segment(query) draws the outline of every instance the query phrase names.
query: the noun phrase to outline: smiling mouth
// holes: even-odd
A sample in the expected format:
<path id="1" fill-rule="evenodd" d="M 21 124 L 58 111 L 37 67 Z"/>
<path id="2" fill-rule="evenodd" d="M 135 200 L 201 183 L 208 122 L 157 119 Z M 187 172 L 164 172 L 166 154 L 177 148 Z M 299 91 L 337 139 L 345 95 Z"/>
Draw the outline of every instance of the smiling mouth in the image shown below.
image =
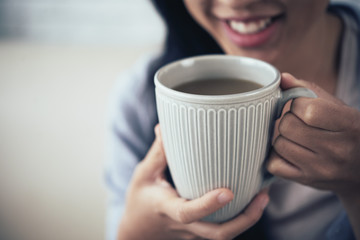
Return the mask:
<path id="1" fill-rule="evenodd" d="M 273 22 L 284 16 L 281 14 L 273 17 L 264 18 L 256 20 L 245 21 L 233 20 L 228 20 L 227 22 L 231 29 L 238 33 L 247 35 L 250 34 L 255 34 L 260 32 L 264 30 L 270 26 Z"/>

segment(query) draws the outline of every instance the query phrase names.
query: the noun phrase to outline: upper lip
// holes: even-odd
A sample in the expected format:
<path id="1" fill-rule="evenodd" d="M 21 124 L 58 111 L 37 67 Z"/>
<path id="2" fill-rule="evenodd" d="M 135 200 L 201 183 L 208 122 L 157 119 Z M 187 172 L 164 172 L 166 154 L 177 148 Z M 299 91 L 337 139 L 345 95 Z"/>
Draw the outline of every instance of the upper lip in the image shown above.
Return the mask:
<path id="1" fill-rule="evenodd" d="M 261 14 L 256 15 L 250 14 L 245 14 L 236 16 L 220 17 L 218 18 L 224 21 L 233 21 L 246 22 L 250 22 L 265 19 L 269 18 L 274 19 L 272 18 L 277 18 L 284 15 L 284 13 L 280 13 L 269 14 L 265 14 L 261 15 Z"/>
<path id="2" fill-rule="evenodd" d="M 248 22 L 257 21 L 259 20 L 271 18 L 272 19 L 276 18 L 283 15 L 284 14 L 276 14 L 278 15 L 264 16 L 260 16 L 244 17 L 235 17 L 223 18 L 223 20 L 227 21 L 231 21 Z"/>

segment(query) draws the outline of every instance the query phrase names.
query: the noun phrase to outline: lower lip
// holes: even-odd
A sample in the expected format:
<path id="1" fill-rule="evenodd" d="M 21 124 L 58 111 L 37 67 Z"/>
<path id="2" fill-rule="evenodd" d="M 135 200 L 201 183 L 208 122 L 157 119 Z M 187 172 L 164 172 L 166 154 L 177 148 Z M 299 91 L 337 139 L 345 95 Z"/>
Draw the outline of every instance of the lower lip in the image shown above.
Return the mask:
<path id="1" fill-rule="evenodd" d="M 271 40 L 276 33 L 280 26 L 280 22 L 279 19 L 271 23 L 268 27 L 261 31 L 253 34 L 242 34 L 233 30 L 229 25 L 228 22 L 223 22 L 226 34 L 227 34 L 230 40 L 240 47 L 259 47 L 265 44 Z"/>

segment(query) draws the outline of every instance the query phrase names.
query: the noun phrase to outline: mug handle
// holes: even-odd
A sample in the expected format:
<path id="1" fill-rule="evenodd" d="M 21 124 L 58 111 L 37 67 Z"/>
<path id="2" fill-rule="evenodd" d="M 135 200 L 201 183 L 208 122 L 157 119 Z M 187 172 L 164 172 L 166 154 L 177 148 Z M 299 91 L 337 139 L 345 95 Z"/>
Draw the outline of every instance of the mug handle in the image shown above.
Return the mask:
<path id="1" fill-rule="evenodd" d="M 276 111 L 276 115 L 275 116 L 277 120 L 281 116 L 283 109 L 285 105 L 290 99 L 294 99 L 300 97 L 318 98 L 317 97 L 317 96 L 312 90 L 305 88 L 299 87 L 295 87 L 297 88 L 292 88 L 281 92 L 281 97 L 279 100 Z M 266 187 L 270 185 L 277 179 L 276 177 L 265 170 L 265 174 L 261 189 Z"/>
<path id="2" fill-rule="evenodd" d="M 292 88 L 281 92 L 281 97 L 279 100 L 277 107 L 276 115 L 275 115 L 277 120 L 281 115 L 283 109 L 285 105 L 290 99 L 294 99 L 300 97 L 306 97 L 313 98 L 317 98 L 317 95 L 311 90 L 306 88 L 300 87 L 295 87 L 297 88 Z"/>

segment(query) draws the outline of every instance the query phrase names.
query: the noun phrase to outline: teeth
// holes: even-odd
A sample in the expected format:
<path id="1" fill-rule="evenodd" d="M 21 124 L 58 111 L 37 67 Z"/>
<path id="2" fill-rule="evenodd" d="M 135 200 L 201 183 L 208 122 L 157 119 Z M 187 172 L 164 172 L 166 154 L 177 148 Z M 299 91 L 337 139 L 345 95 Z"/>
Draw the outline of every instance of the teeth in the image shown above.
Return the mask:
<path id="1" fill-rule="evenodd" d="M 271 23 L 271 18 L 266 18 L 268 19 L 257 20 L 259 21 L 244 22 L 236 21 L 232 20 L 229 22 L 230 26 L 233 30 L 238 32 L 242 34 L 251 34 L 262 31 L 263 30 Z"/>

